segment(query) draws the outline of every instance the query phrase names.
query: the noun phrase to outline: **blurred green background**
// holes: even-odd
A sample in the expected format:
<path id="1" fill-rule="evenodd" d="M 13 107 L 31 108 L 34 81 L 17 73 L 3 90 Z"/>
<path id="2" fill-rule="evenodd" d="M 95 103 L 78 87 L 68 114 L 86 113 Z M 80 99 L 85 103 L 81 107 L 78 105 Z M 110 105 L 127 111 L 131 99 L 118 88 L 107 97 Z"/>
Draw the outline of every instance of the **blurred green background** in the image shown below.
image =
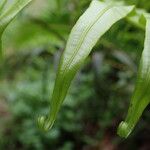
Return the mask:
<path id="1" fill-rule="evenodd" d="M 140 121 L 131 135 L 126 141 L 116 135 L 116 130 L 120 121 L 125 118 L 135 83 L 138 65 L 143 47 L 144 39 L 144 31 L 134 26 L 125 20 L 120 21 L 112 27 L 110 31 L 105 34 L 97 44 L 88 58 L 80 71 L 77 75 L 72 85 L 54 126 L 48 133 L 44 133 L 37 128 L 37 116 L 43 114 L 47 114 L 49 107 L 49 103 L 54 83 L 55 77 L 60 55 L 64 49 L 70 31 L 73 26 L 79 17 L 89 5 L 91 0 L 35 0 L 21 12 L 9 26 L 3 37 L 3 45 L 5 54 L 4 59 L 0 64 L 0 150 L 150 150 L 150 121 L 149 108 L 146 109 Z M 150 1 L 146 0 L 124 0 L 128 4 L 133 4 L 150 12 Z"/>

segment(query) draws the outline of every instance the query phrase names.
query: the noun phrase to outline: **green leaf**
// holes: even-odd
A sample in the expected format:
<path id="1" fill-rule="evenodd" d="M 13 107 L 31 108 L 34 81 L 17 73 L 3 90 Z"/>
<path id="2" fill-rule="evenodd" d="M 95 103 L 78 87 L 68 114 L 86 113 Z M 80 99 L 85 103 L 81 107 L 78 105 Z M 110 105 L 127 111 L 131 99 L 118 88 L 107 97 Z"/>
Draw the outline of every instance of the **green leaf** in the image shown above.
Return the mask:
<path id="1" fill-rule="evenodd" d="M 7 2 L 7 0 L 1 0 L 0 5 L 0 15 L 4 9 L 5 6 Z"/>
<path id="2" fill-rule="evenodd" d="M 7 5 L 8 1 L 6 0 L 2 0 L 0 3 L 0 55 L 2 55 L 2 37 L 3 33 L 7 26 L 18 13 L 31 1 L 33 0 L 15 0 L 9 5 Z"/>
<path id="3" fill-rule="evenodd" d="M 71 83 L 75 75 L 80 68 L 83 63 L 100 37 L 116 22 L 124 17 L 131 12 L 134 7 L 132 6 L 128 6 L 130 7 L 125 6 L 107 3 L 100 2 L 97 0 L 93 0 L 90 6 L 86 11 L 79 19 L 75 26 L 73 28 L 69 37 L 66 48 L 62 55 L 59 66 L 56 78 L 55 84 L 51 101 L 51 106 L 49 115 L 47 117 L 43 116 L 38 119 L 39 126 L 46 131 L 47 130 L 51 128 L 54 123 L 55 120 L 58 112 L 65 98 Z"/>
<path id="4" fill-rule="evenodd" d="M 144 110 L 150 102 L 150 15 L 146 15 L 146 34 L 144 48 L 142 55 L 142 56 L 139 69 L 138 74 L 137 80 L 135 88 L 131 101 L 127 116 L 125 120 L 120 123 L 118 130 L 118 134 L 122 137 L 123 137 L 127 138 L 134 128 L 142 114 Z"/>

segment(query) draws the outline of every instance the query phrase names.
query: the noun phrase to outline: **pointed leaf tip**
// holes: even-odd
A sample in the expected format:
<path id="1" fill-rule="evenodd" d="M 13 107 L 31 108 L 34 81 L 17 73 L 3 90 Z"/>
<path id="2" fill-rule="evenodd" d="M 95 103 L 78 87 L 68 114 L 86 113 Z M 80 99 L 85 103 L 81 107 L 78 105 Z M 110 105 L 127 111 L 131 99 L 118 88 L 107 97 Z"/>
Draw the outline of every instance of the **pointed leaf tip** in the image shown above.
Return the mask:
<path id="1" fill-rule="evenodd" d="M 123 138 L 127 138 L 131 132 L 132 131 L 127 122 L 122 121 L 120 124 L 118 129 L 117 132 L 118 135 Z"/>
<path id="2" fill-rule="evenodd" d="M 46 132 L 52 128 L 53 124 L 53 122 L 49 120 L 49 119 L 44 116 L 42 116 L 38 118 L 38 125 L 40 129 Z"/>

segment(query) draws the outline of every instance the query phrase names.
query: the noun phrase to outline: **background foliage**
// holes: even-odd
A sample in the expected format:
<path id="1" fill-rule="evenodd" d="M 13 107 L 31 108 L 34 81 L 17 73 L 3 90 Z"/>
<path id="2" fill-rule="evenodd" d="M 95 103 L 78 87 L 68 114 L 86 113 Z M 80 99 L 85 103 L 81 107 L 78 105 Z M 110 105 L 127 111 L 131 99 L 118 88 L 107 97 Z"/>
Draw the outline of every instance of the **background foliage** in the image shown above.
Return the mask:
<path id="1" fill-rule="evenodd" d="M 36 121 L 38 115 L 47 113 L 51 94 L 55 78 L 55 74 L 61 52 L 63 51 L 70 31 L 75 22 L 88 6 L 91 0 L 36 0 L 20 14 L 16 18 L 7 29 L 4 36 L 4 44 L 5 58 L 0 65 L 0 149 L 5 150 L 31 150 L 29 149 L 42 150 L 48 149 L 57 150 L 102 150 L 106 149 L 113 150 L 120 149 L 125 150 L 129 149 L 150 150 L 150 130 L 149 126 L 150 118 L 148 114 L 148 107 L 144 113 L 141 120 L 132 135 L 125 141 L 116 136 L 116 129 L 119 122 L 124 118 L 134 87 L 139 59 L 143 48 L 144 36 L 144 31 L 132 25 L 125 20 L 121 21 L 111 28 L 111 29 L 97 44 L 90 56 L 86 61 L 84 66 L 75 79 L 65 102 L 60 112 L 56 123 L 51 131 L 47 133 L 43 133 L 38 129 Z M 150 12 L 150 2 L 146 0 L 124 0 L 128 4 L 133 4 Z"/>

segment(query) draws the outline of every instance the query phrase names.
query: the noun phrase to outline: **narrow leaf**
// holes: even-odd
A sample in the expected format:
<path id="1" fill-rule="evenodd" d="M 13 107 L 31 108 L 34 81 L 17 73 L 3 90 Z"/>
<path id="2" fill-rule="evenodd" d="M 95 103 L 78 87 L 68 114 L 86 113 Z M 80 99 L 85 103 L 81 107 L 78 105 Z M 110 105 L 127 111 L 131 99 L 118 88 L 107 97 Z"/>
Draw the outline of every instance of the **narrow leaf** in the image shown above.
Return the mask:
<path id="1" fill-rule="evenodd" d="M 75 26 L 74 26 L 72 30 L 65 50 L 61 58 L 56 78 L 55 84 L 51 101 L 50 113 L 47 117 L 43 116 L 38 119 L 39 125 L 42 129 L 47 130 L 51 128 L 56 118 L 58 112 L 65 98 L 68 91 L 68 89 L 75 75 L 80 68 L 84 61 L 87 57 L 98 40 L 114 23 L 123 18 L 129 13 L 133 10 L 133 6 L 128 6 L 130 7 L 111 4 L 100 2 L 97 0 L 93 0 L 90 6 L 86 11 L 79 19 Z"/>
<path id="2" fill-rule="evenodd" d="M 3 11 L 4 6 L 5 7 L 7 0 L 2 0 L 0 3 L 0 57 L 2 54 L 2 41 L 1 41 L 3 33 L 7 26 L 18 13 L 31 1 L 33 0 L 14 0 L 14 1 L 9 8 L 5 8 L 5 11 Z"/>
<path id="3" fill-rule="evenodd" d="M 146 16 L 146 34 L 144 48 L 140 64 L 137 80 L 135 88 L 131 101 L 127 116 L 125 120 L 126 121 L 121 122 L 118 129 L 118 134 L 122 137 L 123 137 L 127 138 L 134 128 L 142 114 L 144 110 L 150 102 L 150 16 Z"/>

